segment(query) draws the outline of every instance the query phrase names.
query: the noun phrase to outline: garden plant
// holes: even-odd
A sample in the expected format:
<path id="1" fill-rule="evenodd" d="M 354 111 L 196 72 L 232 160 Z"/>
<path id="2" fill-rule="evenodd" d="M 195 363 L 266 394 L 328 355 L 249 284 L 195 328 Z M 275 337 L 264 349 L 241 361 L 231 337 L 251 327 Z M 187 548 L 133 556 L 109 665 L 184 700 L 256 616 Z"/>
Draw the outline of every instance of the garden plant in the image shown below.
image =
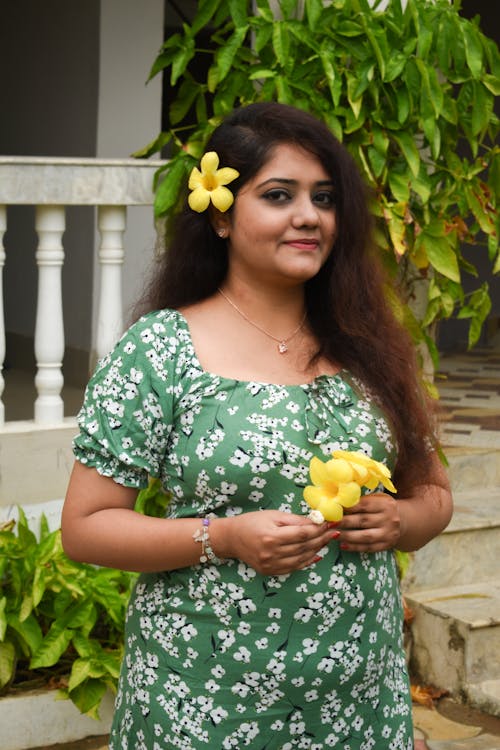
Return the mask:
<path id="1" fill-rule="evenodd" d="M 80 711 L 97 719 L 100 701 L 108 689 L 115 691 L 122 657 L 125 614 L 129 596 L 136 574 L 71 561 L 62 550 L 60 530 L 50 532 L 42 515 L 39 536 L 29 528 L 25 515 L 20 507 L 19 519 L 0 524 L 0 694 L 16 694 L 31 689 L 45 687 L 58 689 L 58 697 L 71 699 Z M 140 493 L 135 506 L 137 511 L 151 515 L 163 515 L 168 499 L 157 480 L 152 480 L 148 488 Z"/>
<path id="2" fill-rule="evenodd" d="M 370 3 L 366 0 L 278 0 L 201 0 L 194 21 L 166 40 L 151 69 L 150 78 L 162 72 L 167 77 L 168 127 L 135 156 L 147 157 L 169 146 L 170 160 L 157 173 L 155 215 L 168 218 L 177 209 L 191 168 L 198 164 L 208 137 L 224 115 L 235 107 L 260 100 L 275 100 L 300 107 L 323 119 L 353 155 L 371 189 L 379 249 L 401 292 L 402 304 L 394 298 L 394 303 L 417 343 L 425 340 L 436 361 L 437 353 L 432 334 L 436 322 L 453 315 L 470 319 L 469 345 L 476 343 L 491 306 L 488 284 L 477 282 L 467 294 L 464 289 L 464 276 L 477 277 L 476 265 L 463 255 L 463 244 L 474 245 L 478 258 L 484 253 L 494 274 L 500 271 L 497 206 L 500 193 L 500 150 L 496 142 L 499 122 L 493 106 L 500 89 L 500 59 L 497 45 L 480 31 L 478 18 L 471 22 L 460 15 L 460 0 L 408 0 L 403 8 L 400 0 Z M 424 289 L 424 302 L 418 314 L 412 302 Z M 207 74 L 199 75 L 201 59 Z"/>

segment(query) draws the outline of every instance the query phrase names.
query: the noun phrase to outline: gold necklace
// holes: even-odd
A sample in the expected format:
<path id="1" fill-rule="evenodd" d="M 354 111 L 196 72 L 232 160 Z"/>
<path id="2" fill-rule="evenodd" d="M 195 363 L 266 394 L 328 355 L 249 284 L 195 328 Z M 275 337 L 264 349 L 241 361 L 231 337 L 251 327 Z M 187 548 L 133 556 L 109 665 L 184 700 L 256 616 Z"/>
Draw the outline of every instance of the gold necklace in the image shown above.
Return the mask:
<path id="1" fill-rule="evenodd" d="M 236 311 L 242 317 L 250 324 L 264 334 L 278 343 L 277 349 L 280 354 L 285 354 L 288 350 L 288 342 L 294 338 L 302 328 L 305 322 L 307 315 L 307 310 L 305 313 L 299 325 L 288 337 L 284 338 L 275 337 L 275 336 L 267 331 L 249 318 L 246 314 L 242 312 L 232 300 L 223 292 L 221 288 L 217 288 L 219 292 Z"/>

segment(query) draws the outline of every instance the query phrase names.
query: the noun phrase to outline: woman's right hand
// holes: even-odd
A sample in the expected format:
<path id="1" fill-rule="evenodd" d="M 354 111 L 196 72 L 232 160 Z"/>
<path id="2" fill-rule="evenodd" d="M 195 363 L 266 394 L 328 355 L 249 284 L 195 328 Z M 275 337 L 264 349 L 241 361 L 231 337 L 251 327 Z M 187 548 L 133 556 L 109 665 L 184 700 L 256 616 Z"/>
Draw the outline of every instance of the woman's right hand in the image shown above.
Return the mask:
<path id="1" fill-rule="evenodd" d="M 219 557 L 234 558 L 241 560 L 263 575 L 282 575 L 308 566 L 316 562 L 319 550 L 340 534 L 327 522 L 320 525 L 314 524 L 308 517 L 272 510 L 261 510 L 227 518 L 219 519 L 211 524 L 210 533 L 214 550 Z"/>

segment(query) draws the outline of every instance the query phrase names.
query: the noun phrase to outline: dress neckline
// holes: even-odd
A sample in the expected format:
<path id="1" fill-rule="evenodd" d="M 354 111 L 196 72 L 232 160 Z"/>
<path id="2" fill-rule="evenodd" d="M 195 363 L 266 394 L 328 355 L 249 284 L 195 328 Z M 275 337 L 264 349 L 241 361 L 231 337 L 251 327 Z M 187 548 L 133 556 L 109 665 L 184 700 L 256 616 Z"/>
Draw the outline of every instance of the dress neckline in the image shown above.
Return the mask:
<path id="1" fill-rule="evenodd" d="M 188 336 L 192 354 L 192 359 L 195 366 L 201 374 L 212 379 L 216 379 L 221 382 L 225 382 L 235 384 L 239 384 L 247 387 L 252 386 L 307 390 L 316 387 L 321 383 L 340 381 L 344 383 L 348 380 L 349 371 L 344 368 L 340 368 L 338 372 L 331 374 L 326 373 L 315 376 L 311 381 L 305 383 L 287 384 L 264 381 L 252 380 L 245 380 L 237 378 L 228 377 L 205 369 L 198 358 L 187 319 L 178 309 L 171 310 L 177 317 Z"/>

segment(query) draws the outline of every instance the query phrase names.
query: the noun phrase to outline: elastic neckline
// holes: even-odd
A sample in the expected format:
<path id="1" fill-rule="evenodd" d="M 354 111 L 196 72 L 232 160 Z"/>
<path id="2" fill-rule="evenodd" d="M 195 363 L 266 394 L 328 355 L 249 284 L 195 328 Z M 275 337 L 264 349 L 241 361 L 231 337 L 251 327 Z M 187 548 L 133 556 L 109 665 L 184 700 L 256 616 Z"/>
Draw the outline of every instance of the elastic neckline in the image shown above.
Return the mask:
<path id="1" fill-rule="evenodd" d="M 194 346 L 188 321 L 182 313 L 178 310 L 172 310 L 188 335 L 194 364 L 201 374 L 219 381 L 246 386 L 250 386 L 271 387 L 289 389 L 309 389 L 322 382 L 335 381 L 347 382 L 349 371 L 342 367 L 337 373 L 331 374 L 324 373 L 317 376 L 312 380 L 306 383 L 288 384 L 270 382 L 253 380 L 244 380 L 225 376 L 205 369 L 199 360 Z"/>

